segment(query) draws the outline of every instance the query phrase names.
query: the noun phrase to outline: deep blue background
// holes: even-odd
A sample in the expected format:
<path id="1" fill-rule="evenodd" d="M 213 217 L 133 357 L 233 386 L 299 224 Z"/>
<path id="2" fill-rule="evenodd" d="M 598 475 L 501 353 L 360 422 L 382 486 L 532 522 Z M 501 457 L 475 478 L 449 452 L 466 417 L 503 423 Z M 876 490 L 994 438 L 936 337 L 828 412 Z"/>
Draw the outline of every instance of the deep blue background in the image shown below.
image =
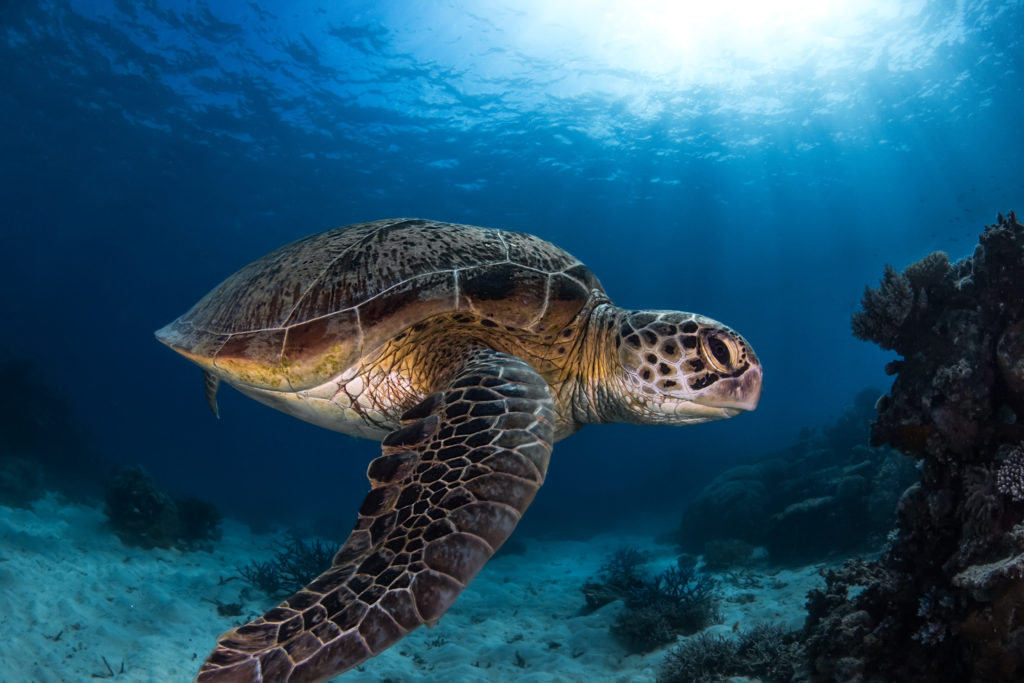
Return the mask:
<path id="1" fill-rule="evenodd" d="M 965 257 L 996 212 L 1024 208 L 1021 2 L 918 2 L 870 61 L 859 55 L 844 67 L 807 63 L 751 85 L 666 83 L 657 73 L 604 70 L 572 57 L 573 44 L 527 54 L 502 43 L 502 13 L 442 3 L 445 40 L 424 40 L 438 18 L 426 4 L 316 3 L 11 2 L 0 5 L 0 286 L 4 303 L 0 345 L 35 362 L 40 377 L 68 400 L 96 448 L 112 463 L 142 463 L 171 490 L 206 496 L 231 513 L 269 521 L 333 519 L 346 528 L 366 487 L 364 472 L 378 446 L 316 429 L 224 390 L 218 422 L 204 405 L 201 374 L 151 336 L 232 271 L 285 242 L 336 225 L 391 216 L 418 216 L 528 231 L 558 243 L 592 267 L 619 306 L 694 310 L 731 324 L 751 341 L 765 365 L 766 385 L 760 409 L 732 420 L 688 428 L 590 427 L 557 447 L 546 486 L 523 524 L 531 531 L 579 534 L 644 517 L 651 528 L 672 526 L 692 490 L 725 465 L 786 444 L 805 426 L 819 426 L 840 413 L 863 386 L 889 387 L 882 369 L 888 355 L 851 337 L 848 317 L 887 262 L 901 267 L 937 248 Z M 579 69 L 593 82 L 633 83 L 635 92 L 577 87 L 572 93 L 556 92 Z"/>

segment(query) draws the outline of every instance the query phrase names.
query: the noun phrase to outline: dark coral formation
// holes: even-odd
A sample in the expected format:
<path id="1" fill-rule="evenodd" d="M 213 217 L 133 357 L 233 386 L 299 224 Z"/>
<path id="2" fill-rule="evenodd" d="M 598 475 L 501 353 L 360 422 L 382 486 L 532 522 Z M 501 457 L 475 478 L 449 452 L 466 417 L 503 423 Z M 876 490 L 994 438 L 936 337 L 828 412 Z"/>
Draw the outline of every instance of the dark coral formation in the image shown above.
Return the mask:
<path id="1" fill-rule="evenodd" d="M 160 547 L 177 547 L 188 550 L 209 549 L 213 541 L 219 540 L 221 535 L 221 515 L 211 503 L 191 497 L 176 499 L 160 489 L 141 466 L 122 468 L 107 480 L 104 511 L 112 528 L 124 544 L 147 548 Z"/>
<path id="2" fill-rule="evenodd" d="M 1002 463 L 996 472 L 996 487 L 999 493 L 1009 497 L 1016 502 L 1024 502 L 1024 448 L 1019 445 L 1004 449 L 1005 455 L 1001 459 Z"/>
<path id="3" fill-rule="evenodd" d="M 591 611 L 614 600 L 623 600 L 626 609 L 618 615 L 612 627 L 612 633 L 630 652 L 643 653 L 674 641 L 679 634 L 688 635 L 701 631 L 717 619 L 718 598 L 715 592 L 715 582 L 707 575 L 699 574 L 688 556 L 683 556 L 677 564 L 651 579 L 640 568 L 648 559 L 647 554 L 634 548 L 625 548 L 616 552 L 603 567 L 598 576 L 586 582 L 582 588 L 587 604 L 585 611 Z"/>
<path id="4" fill-rule="evenodd" d="M 329 544 L 317 539 L 309 541 L 303 540 L 293 531 L 289 531 L 284 540 L 277 543 L 275 557 L 271 560 L 263 562 L 253 561 L 244 567 L 237 568 L 241 577 L 252 586 L 273 597 L 283 597 L 298 591 L 314 578 L 326 567 L 330 566 L 340 544 Z"/>
<path id="5" fill-rule="evenodd" d="M 189 549 L 210 548 L 213 541 L 220 540 L 222 533 L 221 527 L 222 517 L 220 512 L 212 502 L 192 496 L 174 498 L 178 513 L 178 537 L 177 546 Z"/>
<path id="6" fill-rule="evenodd" d="M 898 529 L 888 549 L 875 563 L 853 563 L 827 576 L 827 587 L 810 595 L 806 639 L 811 681 L 859 681 L 924 680 L 950 683 L 1024 680 L 1024 507 L 1022 482 L 1024 433 L 1024 228 L 1012 213 L 986 228 L 973 255 L 952 265 L 944 254 L 936 253 L 898 273 L 888 268 L 879 287 L 868 290 L 852 322 L 855 335 L 898 352 L 903 358 L 887 366 L 896 377 L 889 395 L 879 401 L 877 420 L 872 427 L 872 444 L 889 444 L 917 459 L 922 479 L 903 494 L 898 507 Z M 849 597 L 852 585 L 866 587 L 854 597 Z"/>
<path id="7" fill-rule="evenodd" d="M 708 683 L 730 680 L 734 677 L 743 677 L 768 683 L 789 683 L 799 668 L 800 650 L 796 635 L 777 625 L 761 624 L 741 634 L 735 639 L 703 633 L 682 643 L 667 653 L 658 676 L 658 683 Z"/>
<path id="8" fill-rule="evenodd" d="M 715 582 L 708 575 L 699 574 L 693 566 L 677 566 L 668 569 L 649 581 L 645 581 L 636 587 L 625 601 L 626 609 L 618 615 L 612 627 L 612 632 L 624 646 L 632 652 L 647 652 L 675 640 L 678 635 L 690 635 L 700 631 L 718 620 L 718 597 L 715 591 Z"/>
<path id="9" fill-rule="evenodd" d="M 612 555 L 601 567 L 598 576 L 586 581 L 581 589 L 584 595 L 586 603 L 584 611 L 589 613 L 615 600 L 627 600 L 637 588 L 645 583 L 646 577 L 641 567 L 648 561 L 648 554 L 634 547 L 625 547 L 615 551 Z"/>
<path id="10" fill-rule="evenodd" d="M 140 467 L 130 467 L 117 472 L 107 481 L 105 512 L 113 529 L 123 543 L 147 548 L 172 546 L 177 536 L 177 508 L 172 498 L 158 488 L 150 476 Z"/>
<path id="11" fill-rule="evenodd" d="M 791 447 L 749 464 L 734 467 L 717 476 L 685 510 L 677 539 L 683 548 L 692 552 L 703 550 L 706 568 L 719 569 L 742 563 L 750 554 L 749 545 L 766 546 L 771 561 L 779 563 L 808 562 L 834 554 L 878 549 L 894 522 L 894 511 L 899 495 L 916 476 L 911 460 L 887 448 L 868 448 L 869 426 L 879 392 L 867 389 L 858 395 L 852 407 L 820 433 L 807 433 Z"/>

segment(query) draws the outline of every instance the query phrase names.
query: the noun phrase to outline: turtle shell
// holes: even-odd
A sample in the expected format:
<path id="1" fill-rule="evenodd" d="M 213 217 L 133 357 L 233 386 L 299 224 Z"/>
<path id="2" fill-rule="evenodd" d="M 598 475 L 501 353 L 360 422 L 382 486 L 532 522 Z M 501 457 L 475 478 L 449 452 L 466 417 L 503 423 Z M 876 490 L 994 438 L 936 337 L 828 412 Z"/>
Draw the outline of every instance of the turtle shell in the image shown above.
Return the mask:
<path id="1" fill-rule="evenodd" d="M 590 270 L 562 249 L 529 234 L 417 219 L 392 219 L 341 227 L 295 241 L 242 268 L 201 299 L 187 313 L 155 333 L 159 339 L 203 367 L 232 381 L 272 390 L 295 391 L 317 386 L 340 374 L 405 329 L 431 317 L 459 311 L 544 338 L 559 333 L 602 287 Z"/>

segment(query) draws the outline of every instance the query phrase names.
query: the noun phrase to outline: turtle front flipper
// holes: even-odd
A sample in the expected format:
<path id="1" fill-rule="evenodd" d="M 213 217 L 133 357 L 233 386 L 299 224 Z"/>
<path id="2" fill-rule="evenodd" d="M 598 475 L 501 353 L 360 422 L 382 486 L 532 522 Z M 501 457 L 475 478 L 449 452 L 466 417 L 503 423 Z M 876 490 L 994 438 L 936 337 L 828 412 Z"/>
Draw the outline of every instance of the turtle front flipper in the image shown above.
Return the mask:
<path id="1" fill-rule="evenodd" d="M 544 480 L 554 437 L 554 413 L 550 389 L 541 376 L 522 360 L 486 348 L 472 352 L 446 389 L 430 396 L 402 415 L 402 426 L 383 441 L 383 454 L 367 468 L 372 488 L 362 504 L 355 528 L 334 559 L 332 567 L 282 604 L 252 622 L 224 633 L 200 670 L 198 682 L 302 682 L 328 679 L 383 651 L 419 625 L 435 623 L 510 534 Z"/>

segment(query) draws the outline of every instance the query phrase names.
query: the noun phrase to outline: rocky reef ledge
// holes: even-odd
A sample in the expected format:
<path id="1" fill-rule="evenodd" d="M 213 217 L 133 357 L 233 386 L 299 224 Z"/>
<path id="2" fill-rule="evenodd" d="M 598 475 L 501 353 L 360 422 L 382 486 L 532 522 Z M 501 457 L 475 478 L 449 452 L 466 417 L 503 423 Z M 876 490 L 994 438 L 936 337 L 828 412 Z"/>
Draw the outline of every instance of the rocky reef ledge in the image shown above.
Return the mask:
<path id="1" fill-rule="evenodd" d="M 841 570 L 828 573 L 826 589 L 810 594 L 804 641 L 810 661 L 809 680 L 873 682 L 900 680 L 975 682 L 1024 680 L 1024 228 L 1012 212 L 986 228 L 972 256 L 951 264 L 946 254 L 938 251 L 907 267 L 902 274 L 887 266 L 879 287 L 868 288 L 851 324 L 855 335 L 901 355 L 886 368 L 895 378 L 891 391 L 877 402 L 877 420 L 872 425 L 872 445 L 890 445 L 917 460 L 921 478 L 900 497 L 897 527 L 881 557 L 873 562 L 851 561 Z"/>

